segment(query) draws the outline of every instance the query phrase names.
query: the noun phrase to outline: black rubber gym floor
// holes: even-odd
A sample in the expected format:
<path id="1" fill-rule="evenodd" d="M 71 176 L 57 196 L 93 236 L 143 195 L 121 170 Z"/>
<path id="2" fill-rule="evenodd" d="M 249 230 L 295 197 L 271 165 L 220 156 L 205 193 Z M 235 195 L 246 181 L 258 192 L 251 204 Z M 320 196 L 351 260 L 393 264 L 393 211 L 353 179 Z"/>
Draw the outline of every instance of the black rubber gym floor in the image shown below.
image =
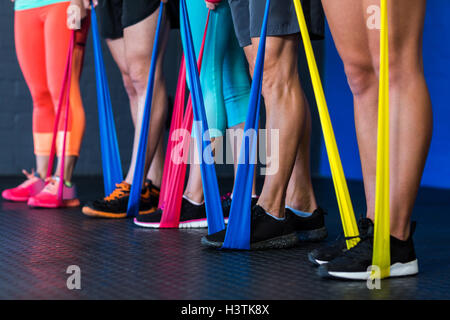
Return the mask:
<path id="1" fill-rule="evenodd" d="M 318 277 L 316 270 L 307 260 L 307 253 L 320 244 L 306 244 L 295 249 L 252 252 L 226 252 L 202 248 L 199 239 L 207 230 L 151 230 L 135 227 L 131 220 L 103 220 L 84 217 L 79 209 L 59 210 L 30 209 L 24 204 L 0 202 L 0 299 L 7 299 L 450 299 L 450 231 L 450 190 L 424 189 L 420 191 L 413 218 L 419 222 L 415 236 L 416 249 L 419 261 L 420 273 L 417 277 L 382 280 L 381 290 L 369 290 L 364 282 L 325 280 Z M 327 241 L 332 241 L 340 232 L 341 228 L 331 180 L 317 178 L 314 182 L 320 205 L 328 209 L 327 224 L 329 235 Z M 103 190 L 100 178 L 77 178 L 77 182 L 80 198 L 84 201 L 101 196 Z M 358 214 L 364 212 L 364 203 L 362 183 L 352 181 L 349 185 L 355 209 Z M 68 290 L 66 283 L 69 276 L 66 272 L 69 265 L 78 265 L 81 270 L 81 290 Z M 0 188 L 15 186 L 22 178 L 0 178 Z M 220 184 L 224 192 L 230 186 L 230 181 L 225 180 Z"/>

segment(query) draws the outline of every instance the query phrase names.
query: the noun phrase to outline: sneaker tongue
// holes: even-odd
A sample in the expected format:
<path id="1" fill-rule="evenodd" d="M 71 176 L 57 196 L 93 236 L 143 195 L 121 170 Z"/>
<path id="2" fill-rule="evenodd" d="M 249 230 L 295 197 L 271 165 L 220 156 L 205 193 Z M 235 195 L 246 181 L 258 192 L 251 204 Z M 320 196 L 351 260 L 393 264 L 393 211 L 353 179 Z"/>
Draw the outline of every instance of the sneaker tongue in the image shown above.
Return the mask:
<path id="1" fill-rule="evenodd" d="M 252 217 L 255 218 L 256 218 L 260 216 L 269 216 L 264 209 L 260 206 L 259 205 L 255 205 L 251 210 Z"/>
<path id="2" fill-rule="evenodd" d="M 265 214 L 265 210 L 260 206 L 259 205 L 255 205 L 254 210 L 253 210 L 255 214 Z"/>
<path id="3" fill-rule="evenodd" d="M 367 218 L 360 218 L 359 223 L 359 225 L 360 233 L 365 234 L 373 234 L 374 226 L 373 221 Z"/>

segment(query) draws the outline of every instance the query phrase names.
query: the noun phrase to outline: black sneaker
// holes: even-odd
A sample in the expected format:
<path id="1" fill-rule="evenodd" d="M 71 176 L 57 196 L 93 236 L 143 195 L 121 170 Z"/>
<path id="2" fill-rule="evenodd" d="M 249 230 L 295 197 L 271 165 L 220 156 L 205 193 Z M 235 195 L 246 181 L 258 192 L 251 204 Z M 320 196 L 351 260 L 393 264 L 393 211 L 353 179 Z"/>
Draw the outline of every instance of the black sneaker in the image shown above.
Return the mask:
<path id="1" fill-rule="evenodd" d="M 266 213 L 264 209 L 258 205 L 255 205 L 252 210 L 250 241 L 250 250 L 269 249 L 277 249 L 293 247 L 299 242 L 294 229 L 291 215 L 286 215 L 286 218 L 282 220 L 278 220 Z M 221 248 L 225 239 L 226 229 L 221 231 L 207 236 L 202 237 L 201 241 L 202 245 L 215 248 Z"/>
<path id="2" fill-rule="evenodd" d="M 207 224 L 206 211 L 205 204 L 197 205 L 193 204 L 184 197 L 182 200 L 182 205 L 180 215 L 180 219 L 179 228 L 206 228 Z M 159 228 L 162 217 L 163 210 L 159 209 L 153 213 L 148 215 L 136 217 L 134 221 L 135 224 L 142 227 L 153 228 Z"/>
<path id="3" fill-rule="evenodd" d="M 326 213 L 323 209 L 319 208 L 314 211 L 311 215 L 307 217 L 303 217 L 296 214 L 290 209 L 286 208 L 286 215 L 291 215 L 291 220 L 292 218 L 294 228 L 299 241 L 320 241 L 326 238 L 328 234 L 325 224 L 325 220 L 324 216 Z"/>
<path id="4" fill-rule="evenodd" d="M 116 189 L 108 196 L 102 199 L 91 202 L 84 206 L 82 209 L 83 214 L 91 217 L 108 218 L 118 219 L 127 217 L 128 204 L 131 187 L 131 185 L 125 182 L 116 185 Z M 154 212 L 158 205 L 160 190 L 154 186 L 150 180 L 147 180 L 144 185 L 141 194 L 139 214 L 144 215 Z"/>
<path id="5" fill-rule="evenodd" d="M 226 225 L 228 223 L 229 215 L 231 208 L 231 201 L 232 203 L 231 193 L 227 193 L 227 194 L 221 197 L 221 200 L 223 211 L 225 222 Z M 257 196 L 252 196 L 251 204 L 251 208 L 252 208 L 257 204 L 259 197 Z"/>
<path id="6" fill-rule="evenodd" d="M 328 263 L 320 266 L 318 272 L 321 277 L 357 280 L 366 280 L 370 278 L 371 272 L 367 269 L 372 265 L 373 245 L 373 236 L 369 236 L 363 237 L 357 245 L 343 253 Z M 390 273 L 389 277 L 397 277 L 414 275 L 418 273 L 418 263 L 416 257 L 412 237 L 412 233 L 408 240 L 402 241 L 392 236 L 390 238 L 390 248 L 391 260 Z"/>
<path id="7" fill-rule="evenodd" d="M 352 239 L 350 238 L 346 238 L 341 235 L 337 238 L 335 242 L 330 245 L 325 246 L 318 248 L 314 250 L 308 254 L 308 258 L 310 262 L 317 266 L 327 263 L 335 258 L 347 250 L 346 240 Z M 373 233 L 373 222 L 369 219 L 361 217 L 358 222 L 358 227 L 361 238 L 362 237 Z"/>

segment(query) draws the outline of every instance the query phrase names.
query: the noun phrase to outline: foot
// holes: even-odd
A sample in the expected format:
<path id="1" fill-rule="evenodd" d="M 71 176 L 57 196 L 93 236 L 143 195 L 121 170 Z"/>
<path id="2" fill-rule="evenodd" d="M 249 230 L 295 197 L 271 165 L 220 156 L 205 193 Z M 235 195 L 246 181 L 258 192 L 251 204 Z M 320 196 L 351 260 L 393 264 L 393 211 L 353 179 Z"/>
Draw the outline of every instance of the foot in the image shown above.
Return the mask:
<path id="1" fill-rule="evenodd" d="M 369 268 L 372 264 L 373 248 L 373 236 L 368 236 L 362 238 L 358 244 L 349 250 L 346 251 L 331 261 L 326 264 L 321 265 L 318 270 L 320 276 L 326 278 L 332 278 L 358 280 L 366 280 L 370 278 L 371 272 Z M 408 240 L 403 241 L 391 236 L 390 239 L 390 257 L 391 261 L 389 277 L 397 277 L 414 275 L 418 273 L 418 264 L 411 235 Z"/>
<path id="2" fill-rule="evenodd" d="M 277 249 L 293 247 L 299 243 L 294 227 L 291 215 L 286 215 L 286 217 L 282 219 L 275 218 L 264 211 L 266 210 L 257 205 L 253 207 L 251 213 L 252 217 L 251 221 L 250 242 L 250 250 L 267 249 Z M 219 248 L 222 247 L 225 239 L 226 229 L 221 231 L 204 237 L 201 240 L 202 245 L 215 248 Z"/>
<path id="3" fill-rule="evenodd" d="M 91 202 L 84 206 L 82 210 L 83 214 L 92 217 L 104 218 L 121 219 L 127 217 L 128 202 L 130 194 L 131 185 L 125 182 L 116 185 L 116 189 L 108 196 L 102 199 Z M 139 214 L 144 215 L 152 213 L 156 211 L 159 199 L 160 192 L 158 188 L 154 187 L 151 181 L 147 180 L 145 183 L 141 193 L 140 206 Z"/>
<path id="4" fill-rule="evenodd" d="M 66 183 L 63 184 L 63 196 L 62 201 L 59 201 L 58 196 L 59 183 L 59 178 L 52 178 L 47 180 L 47 183 L 42 191 L 36 195 L 29 198 L 28 203 L 29 206 L 35 208 L 54 208 L 77 207 L 81 204 L 77 196 L 76 188 L 74 184 L 69 185 Z"/>
<path id="5" fill-rule="evenodd" d="M 323 209 L 319 208 L 314 211 L 311 215 L 307 216 L 303 216 L 295 214 L 294 212 L 287 208 L 285 209 L 286 215 L 290 215 L 292 220 L 295 231 L 298 238 L 300 242 L 307 241 L 320 241 L 325 239 L 328 235 L 327 230 L 325 224 L 325 217 L 326 213 Z"/>
<path id="6" fill-rule="evenodd" d="M 206 211 L 205 204 L 195 204 L 193 203 L 185 197 L 183 197 L 180 215 L 180 219 L 179 228 L 206 228 L 207 224 Z M 159 228 L 162 217 L 163 212 L 160 208 L 153 213 L 145 216 L 139 216 L 134 219 L 134 223 L 139 226 L 149 228 Z"/>
<path id="7" fill-rule="evenodd" d="M 35 174 L 34 170 L 30 173 L 23 169 L 23 173 L 26 177 L 28 179 L 18 186 L 14 188 L 5 190 L 2 193 L 2 197 L 6 200 L 17 202 L 28 202 L 29 198 L 36 195 L 44 189 L 45 185 L 44 180 L 40 178 L 37 174 Z"/>
<path id="8" fill-rule="evenodd" d="M 321 247 L 314 250 L 308 254 L 308 258 L 310 262 L 317 266 L 320 265 L 325 264 L 337 257 L 344 252 L 347 251 L 347 246 L 346 242 L 347 238 L 340 236 L 333 244 Z M 368 234 L 373 234 L 373 223 L 370 219 L 364 218 L 360 218 L 358 222 L 358 226 L 359 232 L 361 237 L 364 237 Z"/>

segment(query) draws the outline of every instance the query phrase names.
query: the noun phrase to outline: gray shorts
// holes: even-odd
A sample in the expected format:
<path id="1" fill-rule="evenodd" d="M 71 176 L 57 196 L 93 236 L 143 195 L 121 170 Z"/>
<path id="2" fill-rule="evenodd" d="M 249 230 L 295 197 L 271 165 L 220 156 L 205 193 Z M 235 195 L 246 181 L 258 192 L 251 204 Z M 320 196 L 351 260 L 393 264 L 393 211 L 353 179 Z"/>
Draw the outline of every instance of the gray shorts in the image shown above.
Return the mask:
<path id="1" fill-rule="evenodd" d="M 262 0 L 228 0 L 231 8 L 235 31 L 241 47 L 247 46 L 251 44 L 251 38 L 259 37 L 264 16 L 266 1 Z M 294 5 L 293 0 L 271 0 L 271 5 L 268 22 L 267 33 L 268 36 L 277 36 L 293 34 L 300 32 Z M 321 0 L 301 0 L 310 33 L 311 39 L 323 39 L 324 33 L 324 12 L 321 4 Z"/>

